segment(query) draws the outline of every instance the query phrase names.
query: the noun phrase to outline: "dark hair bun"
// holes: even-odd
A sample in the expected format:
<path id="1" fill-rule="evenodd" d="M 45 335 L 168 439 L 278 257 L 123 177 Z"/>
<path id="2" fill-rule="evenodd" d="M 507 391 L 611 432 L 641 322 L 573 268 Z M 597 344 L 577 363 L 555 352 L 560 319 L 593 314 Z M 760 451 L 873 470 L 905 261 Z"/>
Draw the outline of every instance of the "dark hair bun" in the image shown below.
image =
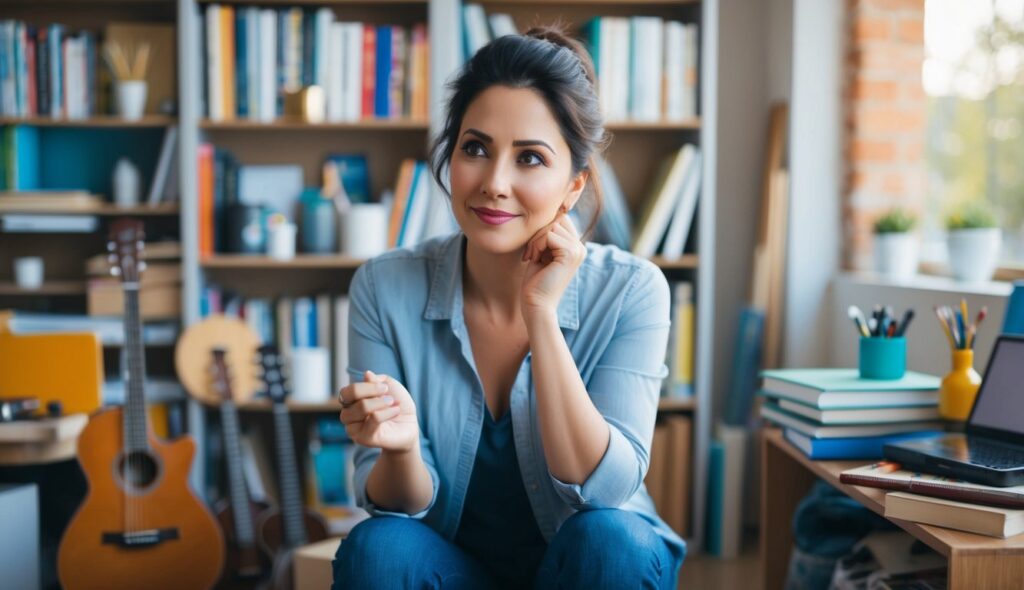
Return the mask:
<path id="1" fill-rule="evenodd" d="M 589 53 L 582 43 L 568 34 L 562 25 L 557 23 L 532 27 L 526 32 L 525 36 L 548 41 L 557 46 L 567 49 L 577 57 L 584 71 L 586 77 L 594 88 L 596 88 L 596 75 L 594 65 Z"/>

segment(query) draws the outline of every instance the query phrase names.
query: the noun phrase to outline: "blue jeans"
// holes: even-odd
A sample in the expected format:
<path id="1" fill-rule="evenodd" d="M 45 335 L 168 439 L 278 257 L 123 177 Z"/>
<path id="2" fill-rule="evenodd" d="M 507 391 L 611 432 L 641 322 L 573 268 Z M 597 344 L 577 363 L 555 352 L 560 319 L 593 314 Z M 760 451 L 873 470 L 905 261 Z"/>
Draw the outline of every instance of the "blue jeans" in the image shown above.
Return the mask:
<path id="1" fill-rule="evenodd" d="M 534 587 L 539 589 L 582 588 L 588 590 L 628 588 L 663 589 L 675 588 L 684 555 L 674 555 L 648 522 L 634 513 L 616 509 L 579 511 L 564 523 L 548 546 L 535 575 Z M 355 527 L 341 545 L 333 563 L 335 589 L 482 589 L 496 586 L 485 564 L 475 559 L 420 521 L 394 517 L 376 517 L 365 520 Z"/>

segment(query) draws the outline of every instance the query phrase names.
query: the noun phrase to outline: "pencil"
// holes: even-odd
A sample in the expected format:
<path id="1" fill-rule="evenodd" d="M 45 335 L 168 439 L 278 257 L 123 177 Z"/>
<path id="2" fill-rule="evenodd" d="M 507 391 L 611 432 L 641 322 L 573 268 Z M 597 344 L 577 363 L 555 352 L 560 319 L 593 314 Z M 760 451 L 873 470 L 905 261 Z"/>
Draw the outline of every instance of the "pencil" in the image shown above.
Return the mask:
<path id="1" fill-rule="evenodd" d="M 961 324 L 962 336 L 961 340 L 965 349 L 967 346 L 967 336 L 966 329 L 969 322 L 968 306 L 965 298 L 961 298 L 960 306 L 961 318 Z"/>
<path id="2" fill-rule="evenodd" d="M 937 306 L 934 309 L 935 314 L 939 320 L 951 348 L 955 348 L 955 344 L 947 322 L 946 321 L 941 312 L 941 308 Z"/>

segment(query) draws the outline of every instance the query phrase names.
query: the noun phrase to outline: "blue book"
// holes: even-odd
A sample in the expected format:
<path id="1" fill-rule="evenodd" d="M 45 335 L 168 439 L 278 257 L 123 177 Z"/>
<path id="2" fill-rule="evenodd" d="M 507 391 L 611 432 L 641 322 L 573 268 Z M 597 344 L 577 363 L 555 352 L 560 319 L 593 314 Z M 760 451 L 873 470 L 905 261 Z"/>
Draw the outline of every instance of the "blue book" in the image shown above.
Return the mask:
<path id="1" fill-rule="evenodd" d="M 707 511 L 706 534 L 706 546 L 709 553 L 713 555 L 720 555 L 722 550 L 725 466 L 725 448 L 721 442 L 712 440 L 710 447 L 708 475 Z"/>
<path id="2" fill-rule="evenodd" d="M 392 41 L 392 26 L 377 26 L 376 45 L 376 70 L 374 90 L 375 94 L 375 116 L 386 118 L 390 115 L 389 99 Z"/>
<path id="3" fill-rule="evenodd" d="M 245 117 L 249 115 L 248 88 L 250 82 L 248 78 L 248 58 L 247 29 L 247 13 L 246 9 L 235 10 L 235 19 L 236 81 L 236 104 L 238 116 Z"/>
<path id="4" fill-rule="evenodd" d="M 360 154 L 333 154 L 328 156 L 328 161 L 332 162 L 337 168 L 339 179 L 350 202 L 355 203 L 367 203 L 372 201 L 371 196 L 370 183 L 367 160 L 365 156 Z"/>
<path id="5" fill-rule="evenodd" d="M 942 432 L 930 430 L 873 437 L 816 439 L 786 427 L 784 431 L 785 438 L 792 444 L 803 452 L 808 458 L 818 460 L 873 459 L 883 459 L 883 446 L 888 443 L 911 439 L 931 437 L 941 435 Z"/>

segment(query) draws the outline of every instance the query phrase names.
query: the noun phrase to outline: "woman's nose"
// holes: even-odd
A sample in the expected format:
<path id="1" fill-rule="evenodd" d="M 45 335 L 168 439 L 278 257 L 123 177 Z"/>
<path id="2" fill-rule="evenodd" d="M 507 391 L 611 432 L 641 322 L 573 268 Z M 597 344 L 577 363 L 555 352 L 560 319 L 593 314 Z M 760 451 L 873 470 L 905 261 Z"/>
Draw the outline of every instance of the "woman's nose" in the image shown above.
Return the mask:
<path id="1" fill-rule="evenodd" d="M 481 189 L 483 193 L 496 197 L 508 197 L 510 193 L 511 177 L 511 173 L 507 165 L 498 160 L 494 160 L 488 167 L 487 171 L 482 183 Z"/>

